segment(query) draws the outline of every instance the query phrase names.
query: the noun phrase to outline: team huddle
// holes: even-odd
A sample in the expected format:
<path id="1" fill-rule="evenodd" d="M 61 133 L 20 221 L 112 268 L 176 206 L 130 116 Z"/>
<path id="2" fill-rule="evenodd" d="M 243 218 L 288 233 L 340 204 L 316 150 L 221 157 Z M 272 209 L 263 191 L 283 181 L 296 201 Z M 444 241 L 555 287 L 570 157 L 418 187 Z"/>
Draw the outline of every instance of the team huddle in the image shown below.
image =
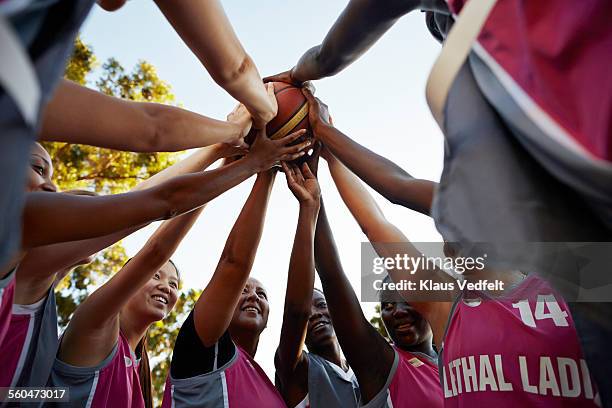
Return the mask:
<path id="1" fill-rule="evenodd" d="M 455 260 L 474 242 L 489 242 L 503 251 L 505 241 L 609 241 L 612 221 L 612 171 L 609 128 L 612 101 L 604 100 L 598 115 L 578 108 L 571 126 L 554 113 L 563 108 L 563 99 L 555 98 L 555 57 L 546 62 L 525 56 L 541 55 L 548 42 L 532 37 L 557 20 L 569 50 L 585 18 L 606 39 L 612 38 L 612 29 L 587 13 L 574 13 L 564 1 L 526 6 L 519 0 L 484 1 L 492 6 L 483 16 L 482 34 L 454 78 L 438 119 L 447 140 L 444 169 L 440 183 L 414 177 L 394 163 L 363 146 L 334 126 L 326 104 L 315 96 L 310 81 L 337 74 L 363 54 L 400 17 L 415 10 L 426 10 L 426 24 L 435 39 L 445 43 L 474 1 L 351 0 L 322 43 L 306 51 L 291 70 L 263 79 L 235 34 L 218 1 L 156 2 L 166 18 L 220 86 L 240 103 L 224 120 L 212 119 L 177 107 L 121 100 L 59 78 L 78 29 L 92 7 L 94 0 L 48 1 L 0 0 L 0 43 L 15 52 L 0 74 L 0 178 L 2 184 L 0 241 L 0 407 L 33 404 L 8 399 L 8 390 L 24 387 L 57 387 L 69 390 L 66 400 L 37 402 L 42 406 L 107 407 L 153 407 L 152 375 L 146 343 L 149 329 L 172 311 L 180 297 L 181 271 L 171 258 L 199 216 L 206 217 L 206 204 L 255 175 L 255 182 L 234 223 L 213 274 L 177 334 L 165 383 L 161 407 L 388 407 L 611 407 L 608 356 L 601 346 L 611 338 L 608 325 L 566 301 L 563 294 L 536 271 L 482 263 L 482 268 L 451 273 L 440 268 L 420 268 L 417 274 L 389 268 L 384 283 L 415 281 L 421 275 L 450 288 L 445 298 L 427 299 L 427 290 L 381 289 L 378 294 L 387 339 L 370 323 L 342 265 L 318 181 L 319 162 L 324 159 L 341 198 L 379 257 L 425 257 L 400 229 L 386 218 L 365 184 L 393 203 L 434 218 L 445 240 L 444 255 Z M 87 190 L 56 191 L 52 157 L 37 140 L 76 143 L 134 152 L 196 150 L 192 155 L 148 178 L 127 193 L 102 196 Z M 280 171 L 299 208 L 289 265 L 281 333 L 274 358 L 275 374 L 272 382 L 256 361 L 259 337 L 268 325 L 269 307 L 266 285 L 250 275 L 263 231 L 272 187 Z M 98 252 L 158 220 L 163 220 L 136 255 L 78 306 L 63 333 L 59 333 L 55 286 L 77 266 L 92 262 Z M 300 90 L 304 100 L 301 110 L 276 132 L 269 125 L 281 112 L 279 82 Z M 575 71 L 595 69 L 590 59 L 558 53 Z M 463 282 L 499 281 L 500 291 L 469 290 Z M 39 98 L 28 104 L 27 79 L 31 70 Z M 590 0 L 592 13 L 605 15 L 610 7 L 605 1 Z M 509 29 L 521 19 L 503 19 L 509 15 L 539 22 L 524 25 L 525 33 Z M 97 0 L 106 11 L 119 9 L 126 0 Z M 540 134 L 561 129 L 564 140 L 557 144 Z M 544 71 L 547 79 L 535 90 L 530 81 Z M 588 95 L 577 91 L 572 102 L 581 107 Z M 535 104 L 538 116 L 524 113 L 525 101 Z M 593 59 L 602 50 L 583 41 Z M 588 82 L 593 76 L 572 77 L 566 79 Z M 570 216 L 579 205 L 583 218 Z M 314 287 L 317 274 L 323 287 Z"/>

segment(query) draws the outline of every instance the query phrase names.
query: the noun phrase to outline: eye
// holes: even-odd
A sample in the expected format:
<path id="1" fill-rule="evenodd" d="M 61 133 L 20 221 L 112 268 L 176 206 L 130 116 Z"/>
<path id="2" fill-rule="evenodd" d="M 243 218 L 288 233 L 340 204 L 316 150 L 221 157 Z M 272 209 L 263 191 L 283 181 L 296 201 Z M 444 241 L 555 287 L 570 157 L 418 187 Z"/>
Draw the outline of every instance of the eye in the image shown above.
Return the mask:
<path id="1" fill-rule="evenodd" d="M 154 279 L 159 280 L 160 278 L 160 277 L 159 273 L 155 273 L 154 278 Z"/>
<path id="2" fill-rule="evenodd" d="M 178 289 L 178 284 L 176 282 L 172 281 L 171 283 L 170 281 L 170 286 L 175 289 Z"/>
<path id="3" fill-rule="evenodd" d="M 327 308 L 327 306 L 326 302 L 322 302 L 318 304 L 318 308 Z"/>
<path id="4" fill-rule="evenodd" d="M 390 303 L 385 303 L 384 305 L 383 303 L 382 309 L 386 311 L 389 311 L 393 309 L 393 305 Z"/>
<path id="5" fill-rule="evenodd" d="M 35 172 L 41 176 L 44 176 L 44 167 L 34 164 L 32 164 L 32 168 Z"/>
<path id="6" fill-rule="evenodd" d="M 266 292 L 261 291 L 257 292 L 257 294 L 259 297 L 267 300 L 267 294 L 265 293 Z"/>

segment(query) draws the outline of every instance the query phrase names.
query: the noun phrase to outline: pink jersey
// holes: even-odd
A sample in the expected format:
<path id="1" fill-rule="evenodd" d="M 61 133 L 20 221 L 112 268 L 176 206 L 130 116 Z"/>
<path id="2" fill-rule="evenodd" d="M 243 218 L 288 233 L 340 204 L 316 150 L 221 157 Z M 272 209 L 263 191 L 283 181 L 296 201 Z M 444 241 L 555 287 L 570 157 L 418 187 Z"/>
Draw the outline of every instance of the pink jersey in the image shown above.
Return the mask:
<path id="1" fill-rule="evenodd" d="M 12 307 L 15 287 L 15 270 L 12 270 L 7 276 L 0 280 L 0 346 L 9 328 L 12 311 Z"/>
<path id="2" fill-rule="evenodd" d="M 0 371 L 0 387 L 12 387 L 16 386 L 16 381 L 20 373 L 20 369 L 24 363 L 26 350 L 32 340 L 32 337 L 35 319 L 34 314 L 37 310 L 32 310 L 32 313 L 13 313 L 9 324 L 10 334 L 1 345 L 0 350 L 0 367 L 3 367 Z"/>
<path id="3" fill-rule="evenodd" d="M 441 408 L 445 405 L 440 383 L 439 371 L 436 362 L 429 357 L 421 353 L 411 353 L 394 346 L 396 357 L 385 386 L 380 393 L 361 408 L 402 408 L 406 407 L 423 408 Z"/>
<path id="4" fill-rule="evenodd" d="M 194 377 L 182 379 L 174 379 L 168 376 L 163 400 L 162 408 L 184 408 L 188 407 L 211 408 L 251 408 L 256 407 L 277 408 L 286 407 L 282 398 L 265 373 L 255 361 L 245 352 L 240 347 L 236 346 L 236 352 L 234 356 L 227 364 L 212 372 Z"/>
<path id="5" fill-rule="evenodd" d="M 131 350 L 126 338 L 120 333 L 117 345 L 111 354 L 101 363 L 95 367 L 75 367 L 56 359 L 51 376 L 53 387 L 69 387 L 71 405 L 92 408 L 106 408 L 110 407 L 133 408 L 144 408 L 144 401 L 139 380 L 138 367 L 139 362 Z"/>
<path id="6" fill-rule="evenodd" d="M 446 407 L 474 407 L 478 406 L 505 407 L 596 407 L 599 399 L 596 388 L 583 356 L 572 318 L 566 303 L 546 282 L 536 276 L 529 276 L 514 289 L 503 297 L 492 298 L 481 292 L 466 293 L 457 303 L 448 325 L 443 348 L 443 388 Z"/>
<path id="7" fill-rule="evenodd" d="M 506 89 L 531 115 L 532 120 L 548 132 L 553 125 L 561 128 L 553 130 L 557 140 L 561 140 L 563 145 L 576 145 L 575 150 L 584 149 L 593 160 L 612 161 L 612 128 L 611 123 L 612 99 L 606 96 L 611 89 L 607 65 L 600 62 L 609 59 L 612 40 L 612 26 L 609 22 L 609 17 L 612 13 L 612 3 L 608 0 L 582 0 L 578 3 L 573 0 L 537 1 L 508 0 L 497 2 L 488 17 L 473 49 L 503 82 Z M 469 0 L 446 0 L 453 14 L 458 14 Z"/>

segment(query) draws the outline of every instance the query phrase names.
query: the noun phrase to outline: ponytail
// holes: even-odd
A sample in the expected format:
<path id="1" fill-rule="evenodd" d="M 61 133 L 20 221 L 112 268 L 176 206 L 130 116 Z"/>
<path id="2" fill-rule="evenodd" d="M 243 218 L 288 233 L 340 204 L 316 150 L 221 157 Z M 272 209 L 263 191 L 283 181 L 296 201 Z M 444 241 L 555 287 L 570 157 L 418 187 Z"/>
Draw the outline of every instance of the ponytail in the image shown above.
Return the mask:
<path id="1" fill-rule="evenodd" d="M 147 331 L 136 347 L 136 354 L 140 356 L 139 371 L 139 379 L 144 401 L 145 408 L 153 408 L 152 382 L 151 377 L 151 373 L 148 354 L 147 350 L 148 330 Z"/>

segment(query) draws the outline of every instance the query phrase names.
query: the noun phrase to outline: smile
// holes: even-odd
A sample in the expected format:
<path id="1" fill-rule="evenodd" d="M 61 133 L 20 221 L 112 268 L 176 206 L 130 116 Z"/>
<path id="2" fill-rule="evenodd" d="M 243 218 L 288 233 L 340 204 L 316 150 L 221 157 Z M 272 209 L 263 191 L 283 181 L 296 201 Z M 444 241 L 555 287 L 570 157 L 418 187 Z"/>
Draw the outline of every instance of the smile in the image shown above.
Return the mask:
<path id="1" fill-rule="evenodd" d="M 248 312 L 252 312 L 258 314 L 260 313 L 259 309 L 256 309 L 258 308 L 251 306 L 249 306 L 244 308 L 241 310 Z"/>
<path id="2" fill-rule="evenodd" d="M 163 296 L 159 295 L 155 295 L 151 297 L 154 298 L 152 299 L 163 304 L 166 305 L 168 304 L 168 299 Z"/>

